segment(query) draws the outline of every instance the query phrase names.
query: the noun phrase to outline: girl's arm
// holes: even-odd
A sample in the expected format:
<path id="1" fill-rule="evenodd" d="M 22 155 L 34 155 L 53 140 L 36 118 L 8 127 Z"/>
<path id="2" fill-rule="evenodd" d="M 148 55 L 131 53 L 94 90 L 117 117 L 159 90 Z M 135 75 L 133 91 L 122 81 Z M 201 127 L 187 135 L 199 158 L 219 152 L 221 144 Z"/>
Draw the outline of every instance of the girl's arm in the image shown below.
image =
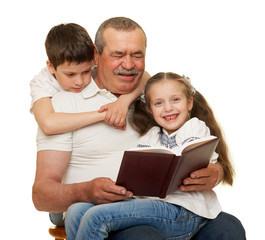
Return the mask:
<path id="1" fill-rule="evenodd" d="M 34 103 L 34 115 L 37 122 L 39 126 L 46 135 L 58 134 L 75 130 L 92 124 L 104 120 L 106 112 L 102 112 L 94 111 L 90 112 L 74 113 L 55 113 L 50 98 L 46 97 L 38 100 Z"/>
<path id="2" fill-rule="evenodd" d="M 124 94 L 119 97 L 115 102 L 105 105 L 104 105 L 100 108 L 99 112 L 107 111 L 104 121 L 108 124 L 121 129 L 125 129 L 126 125 L 126 116 L 128 112 L 129 107 L 136 98 L 142 94 L 145 85 L 150 76 L 147 72 L 144 72 L 144 73 L 139 84 L 136 89 L 132 92 L 128 94 Z"/>

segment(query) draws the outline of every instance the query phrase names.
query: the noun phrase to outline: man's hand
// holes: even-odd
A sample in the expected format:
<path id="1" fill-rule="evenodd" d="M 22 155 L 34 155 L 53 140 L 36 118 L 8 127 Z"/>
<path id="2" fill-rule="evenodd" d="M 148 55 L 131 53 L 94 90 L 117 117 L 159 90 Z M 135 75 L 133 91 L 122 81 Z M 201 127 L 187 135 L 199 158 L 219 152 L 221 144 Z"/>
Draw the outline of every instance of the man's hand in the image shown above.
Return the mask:
<path id="1" fill-rule="evenodd" d="M 95 204 L 101 204 L 124 200 L 125 199 L 133 197 L 133 193 L 129 191 L 127 191 L 124 187 L 118 186 L 111 179 L 101 177 L 103 178 L 98 178 L 94 179 L 89 182 L 84 183 L 82 184 L 86 184 L 87 190 L 87 199 L 84 199 L 85 201 L 94 203 Z"/>
<path id="2" fill-rule="evenodd" d="M 183 191 L 195 191 L 210 190 L 214 188 L 221 180 L 223 176 L 223 170 L 219 163 L 213 164 L 210 163 L 207 168 L 204 168 L 191 173 L 190 177 L 186 178 L 183 182 L 183 185 L 180 186 L 180 190 Z"/>

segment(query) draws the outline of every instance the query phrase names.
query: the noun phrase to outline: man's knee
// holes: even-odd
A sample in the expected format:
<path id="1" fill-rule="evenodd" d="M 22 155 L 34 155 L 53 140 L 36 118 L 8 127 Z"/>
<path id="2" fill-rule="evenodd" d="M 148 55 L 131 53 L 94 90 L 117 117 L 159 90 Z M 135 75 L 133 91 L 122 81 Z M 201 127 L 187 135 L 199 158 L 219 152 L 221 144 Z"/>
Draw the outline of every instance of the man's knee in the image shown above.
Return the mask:
<path id="1" fill-rule="evenodd" d="M 150 226 L 134 226 L 136 227 L 131 227 L 127 229 L 121 230 L 123 231 L 118 231 L 110 233 L 108 240 L 125 240 L 123 239 L 130 240 L 136 240 L 134 239 L 141 240 L 151 240 L 149 239 L 156 240 L 160 240 L 164 239 L 163 237 L 158 230 Z"/>
<path id="2" fill-rule="evenodd" d="M 232 215 L 228 214 L 224 212 L 221 212 L 217 217 L 216 219 L 210 220 L 207 223 L 192 239 L 195 240 L 200 240 L 204 239 L 211 240 L 226 240 L 224 239 L 232 240 L 230 239 L 244 240 L 246 239 L 244 227 L 238 219 Z"/>
<path id="3" fill-rule="evenodd" d="M 62 227 L 60 226 L 64 226 L 63 213 L 49 213 L 49 216 L 50 220 L 54 225 L 58 226 Z"/>

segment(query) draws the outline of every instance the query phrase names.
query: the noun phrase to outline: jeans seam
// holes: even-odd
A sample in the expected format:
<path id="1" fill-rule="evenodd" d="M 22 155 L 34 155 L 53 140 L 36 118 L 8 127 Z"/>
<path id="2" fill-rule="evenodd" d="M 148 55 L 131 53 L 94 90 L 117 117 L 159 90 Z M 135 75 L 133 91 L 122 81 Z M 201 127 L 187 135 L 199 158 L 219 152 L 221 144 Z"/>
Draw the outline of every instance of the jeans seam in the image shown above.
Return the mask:
<path id="1" fill-rule="evenodd" d="M 181 209 L 180 213 L 178 217 L 174 222 L 179 222 L 183 215 L 184 211 L 183 207 L 181 207 Z"/>

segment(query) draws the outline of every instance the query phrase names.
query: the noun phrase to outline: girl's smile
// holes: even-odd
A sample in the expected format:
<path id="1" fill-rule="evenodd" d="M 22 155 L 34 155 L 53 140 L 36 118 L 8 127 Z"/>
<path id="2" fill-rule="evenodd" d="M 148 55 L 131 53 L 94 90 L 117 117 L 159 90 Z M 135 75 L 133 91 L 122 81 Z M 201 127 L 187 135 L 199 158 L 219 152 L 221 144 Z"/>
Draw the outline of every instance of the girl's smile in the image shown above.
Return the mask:
<path id="1" fill-rule="evenodd" d="M 177 119 L 178 115 L 179 114 L 170 114 L 172 115 L 167 115 L 163 117 L 166 121 L 172 121 Z"/>
<path id="2" fill-rule="evenodd" d="M 193 104 L 193 98 L 187 99 L 182 84 L 173 80 L 165 79 L 165 80 L 157 82 L 152 85 L 149 90 L 150 102 L 150 110 L 156 122 L 162 127 L 170 134 L 174 132 L 182 126 L 186 122 L 189 117 L 189 113 L 192 108 Z"/>

